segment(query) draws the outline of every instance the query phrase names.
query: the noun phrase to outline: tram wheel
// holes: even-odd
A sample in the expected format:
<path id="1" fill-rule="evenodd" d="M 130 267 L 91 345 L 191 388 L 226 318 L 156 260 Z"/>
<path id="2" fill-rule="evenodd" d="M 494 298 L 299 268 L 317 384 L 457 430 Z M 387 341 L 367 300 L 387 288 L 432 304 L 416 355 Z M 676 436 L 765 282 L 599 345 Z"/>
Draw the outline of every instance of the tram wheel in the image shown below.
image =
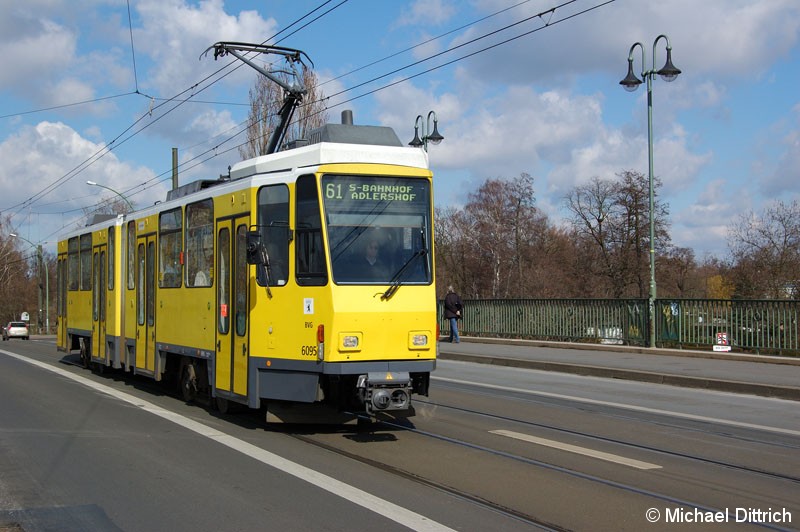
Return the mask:
<path id="1" fill-rule="evenodd" d="M 224 398 L 217 396 L 215 399 L 216 410 L 217 409 L 219 413 L 225 415 L 229 413 L 230 409 L 230 404 L 228 400 Z"/>

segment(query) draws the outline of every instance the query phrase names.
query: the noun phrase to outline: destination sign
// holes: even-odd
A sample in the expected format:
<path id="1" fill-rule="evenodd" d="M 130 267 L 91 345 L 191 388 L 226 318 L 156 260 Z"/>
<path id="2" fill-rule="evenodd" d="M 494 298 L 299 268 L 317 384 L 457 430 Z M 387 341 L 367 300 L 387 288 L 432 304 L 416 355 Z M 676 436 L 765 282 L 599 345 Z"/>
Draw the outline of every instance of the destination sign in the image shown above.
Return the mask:
<path id="1" fill-rule="evenodd" d="M 423 180 L 410 185 L 410 179 L 393 179 L 388 182 L 380 182 L 375 178 L 363 178 L 326 176 L 323 181 L 323 189 L 326 200 L 349 202 L 412 202 L 427 201 L 428 182 Z"/>

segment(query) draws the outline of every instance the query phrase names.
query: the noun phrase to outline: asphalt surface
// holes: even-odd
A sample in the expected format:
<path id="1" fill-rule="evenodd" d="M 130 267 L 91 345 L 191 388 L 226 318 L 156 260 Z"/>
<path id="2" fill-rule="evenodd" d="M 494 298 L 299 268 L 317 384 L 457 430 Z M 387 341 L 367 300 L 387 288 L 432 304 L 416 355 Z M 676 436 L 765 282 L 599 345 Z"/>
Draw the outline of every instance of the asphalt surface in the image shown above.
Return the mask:
<path id="1" fill-rule="evenodd" d="M 603 344 L 587 344 L 466 337 L 462 336 L 459 344 L 439 341 L 439 358 L 444 359 L 620 379 L 755 395 L 800 401 L 800 357 L 789 357 L 715 352 L 710 348 L 704 351 L 651 348 Z M 55 339 L 54 335 L 31 335 L 31 339 Z"/>
<path id="2" fill-rule="evenodd" d="M 763 396 L 800 401 L 800 358 L 716 352 L 712 351 L 665 349 L 608 345 L 462 337 L 460 343 L 454 344 L 444 340 L 439 343 L 439 358 L 497 365 L 629 380 Z"/>

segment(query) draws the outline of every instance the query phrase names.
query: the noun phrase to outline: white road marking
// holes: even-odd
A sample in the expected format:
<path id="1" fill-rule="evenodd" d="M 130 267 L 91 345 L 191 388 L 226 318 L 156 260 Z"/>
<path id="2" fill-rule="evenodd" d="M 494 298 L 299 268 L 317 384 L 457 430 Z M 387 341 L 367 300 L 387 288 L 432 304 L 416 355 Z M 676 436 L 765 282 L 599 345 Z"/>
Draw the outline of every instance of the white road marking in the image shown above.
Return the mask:
<path id="1" fill-rule="evenodd" d="M 658 414 L 704 422 L 722 424 L 744 428 L 753 429 L 795 436 L 800 436 L 800 431 L 722 419 L 678 412 L 598 400 L 547 392 L 509 387 L 440 377 L 431 375 L 431 380 L 437 380 L 454 383 L 526 394 L 567 400 L 612 407 L 635 411 Z"/>
<path id="2" fill-rule="evenodd" d="M 67 378 L 102 393 L 128 403 L 224 445 L 263 463 L 306 482 L 364 508 L 414 530 L 425 531 L 452 531 L 453 529 L 391 502 L 378 497 L 319 472 L 296 463 L 234 437 L 170 411 L 144 400 L 51 365 L 15 354 L 4 350 L 0 350 L 4 354 Z"/>
<path id="3" fill-rule="evenodd" d="M 661 469 L 662 466 L 600 451 L 537 437 L 535 436 L 504 430 L 492 430 L 491 433 L 533 443 L 595 458 L 643 470 L 657 469 Z"/>

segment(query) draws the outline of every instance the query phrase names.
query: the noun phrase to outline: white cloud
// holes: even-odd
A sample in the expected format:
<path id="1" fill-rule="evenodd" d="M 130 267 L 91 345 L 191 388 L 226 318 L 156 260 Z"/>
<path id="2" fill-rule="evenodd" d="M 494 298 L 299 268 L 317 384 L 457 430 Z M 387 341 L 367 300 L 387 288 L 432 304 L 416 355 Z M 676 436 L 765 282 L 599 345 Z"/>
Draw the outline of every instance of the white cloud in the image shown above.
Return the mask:
<path id="1" fill-rule="evenodd" d="M 777 57 L 783 56 L 797 43 L 800 32 L 800 4 L 793 0 L 774 0 L 769 2 L 714 0 L 699 2 L 692 0 L 664 0 L 659 2 L 617 2 L 560 23 L 556 22 L 585 9 L 586 5 L 578 3 L 555 11 L 552 17 L 536 18 L 526 25 L 518 26 L 501 37 L 505 39 L 542 26 L 549 21 L 550 26 L 488 53 L 477 55 L 472 62 L 477 75 L 496 78 L 503 82 L 521 82 L 540 83 L 544 80 L 569 79 L 572 75 L 600 71 L 621 79 L 625 73 L 627 54 L 632 44 L 638 41 L 644 44 L 647 66 L 652 67 L 652 43 L 659 34 L 667 33 L 673 47 L 673 60 L 676 66 L 696 78 L 738 79 L 762 72 Z M 544 9 L 540 3 L 527 3 L 500 16 L 507 24 L 536 14 Z M 500 0 L 484 0 L 476 4 L 487 14 L 507 7 L 507 2 Z M 656 68 L 661 68 L 665 59 L 664 40 L 657 46 Z M 634 54 L 634 67 L 641 73 L 642 52 L 637 48 Z M 472 36 L 481 33 L 487 29 L 482 26 L 473 29 Z"/>
<path id="2" fill-rule="evenodd" d="M 674 244 L 695 250 L 697 258 L 701 259 L 707 254 L 722 258 L 727 255 L 727 239 L 728 229 L 741 213 L 751 210 L 753 198 L 749 191 L 736 188 L 726 179 L 716 179 L 706 184 L 691 204 L 683 208 L 671 212 L 672 227 L 671 233 Z"/>
<path id="3" fill-rule="evenodd" d="M 50 93 L 42 90 L 47 80 L 60 73 L 73 64 L 77 38 L 74 32 L 47 19 L 6 18 L 5 13 L 3 18 L 8 21 L 1 26 L 15 26 L 26 30 L 23 34 L 16 31 L 0 32 L 0 44 L 3 50 L 3 66 L 0 70 L 0 89 L 12 91 L 17 94 L 26 96 L 34 101 L 51 102 Z"/>
<path id="4" fill-rule="evenodd" d="M 142 27 L 133 31 L 138 52 L 147 54 L 153 63 L 148 70 L 147 88 L 163 96 L 172 96 L 193 85 L 228 63 L 238 61 L 229 55 L 214 61 L 213 52 L 201 58 L 201 53 L 217 41 L 262 42 L 275 35 L 276 25 L 275 19 L 263 19 L 256 11 L 241 11 L 238 16 L 226 13 L 222 0 L 210 0 L 189 6 L 184 0 L 146 0 L 134 4 L 142 20 Z M 225 82 L 250 85 L 255 73 L 247 67 L 240 69 Z"/>
<path id="5" fill-rule="evenodd" d="M 402 13 L 396 22 L 398 26 L 420 25 L 424 26 L 429 25 L 436 26 L 441 25 L 449 20 L 455 13 L 457 9 L 453 1 L 449 0 L 415 0 L 411 6 Z"/>
<path id="6" fill-rule="evenodd" d="M 39 203 L 44 204 L 59 203 L 56 211 L 64 212 L 97 202 L 97 190 L 88 190 L 85 180 L 93 180 L 119 190 L 125 190 L 133 183 L 143 183 L 154 175 L 148 168 L 133 166 L 119 160 L 113 152 L 107 154 L 70 179 L 64 179 L 73 170 L 103 149 L 103 145 L 88 140 L 63 123 L 41 122 L 34 126 L 26 126 L 0 143 L 0 160 L 5 161 L 0 170 L 0 189 L 4 190 L 4 206 L 20 204 L 50 185 L 63 182 L 63 184 L 42 198 Z M 38 228 L 43 235 L 52 235 L 60 229 L 62 221 L 59 217 L 51 226 Z M 149 203 L 152 198 L 147 194 L 136 199 Z M 161 191 L 151 193 L 159 199 L 163 199 Z M 28 215 L 26 212 L 18 212 L 18 216 Z"/>

